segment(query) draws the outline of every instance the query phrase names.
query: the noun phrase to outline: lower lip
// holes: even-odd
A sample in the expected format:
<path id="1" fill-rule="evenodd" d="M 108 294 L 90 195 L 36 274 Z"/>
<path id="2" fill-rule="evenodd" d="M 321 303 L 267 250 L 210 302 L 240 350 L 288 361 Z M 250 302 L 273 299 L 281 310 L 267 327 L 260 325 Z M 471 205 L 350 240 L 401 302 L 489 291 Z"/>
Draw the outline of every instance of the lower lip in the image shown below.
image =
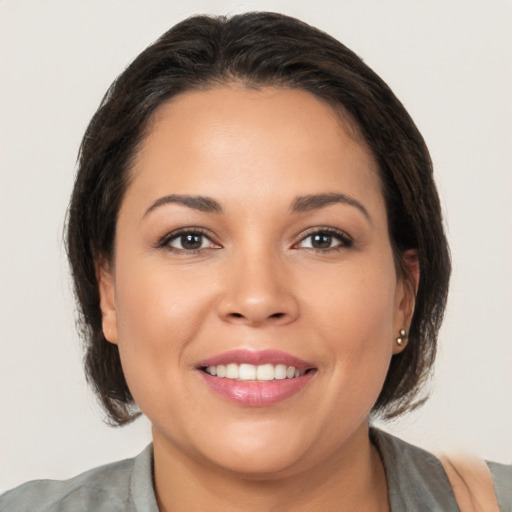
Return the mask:
<path id="1" fill-rule="evenodd" d="M 300 377 L 289 379 L 266 381 L 242 381 L 234 379 L 222 378 L 212 376 L 201 370 L 200 372 L 204 380 L 213 391 L 230 402 L 245 406 L 259 407 L 273 405 L 289 398 L 298 393 L 308 384 L 315 372 L 309 371 Z"/>

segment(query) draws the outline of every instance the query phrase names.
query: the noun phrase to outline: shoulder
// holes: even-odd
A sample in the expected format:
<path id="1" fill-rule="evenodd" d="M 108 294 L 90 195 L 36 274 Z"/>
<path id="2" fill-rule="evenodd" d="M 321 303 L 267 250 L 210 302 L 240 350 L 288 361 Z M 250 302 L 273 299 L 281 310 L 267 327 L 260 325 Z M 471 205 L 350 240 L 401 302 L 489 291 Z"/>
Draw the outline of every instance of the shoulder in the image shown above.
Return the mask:
<path id="1" fill-rule="evenodd" d="M 0 512 L 62 512 L 67 511 L 80 512 L 93 511 L 116 512 L 137 510 L 133 501 L 134 487 L 139 487 L 146 494 L 150 493 L 149 497 L 139 497 L 139 499 L 154 500 L 151 472 L 152 460 L 152 446 L 150 445 L 136 457 L 95 468 L 65 481 L 45 480 L 38 480 L 26 483 L 0 496 Z"/>
<path id="2" fill-rule="evenodd" d="M 507 512 L 512 512 L 512 465 L 507 465 L 491 462 L 487 463 L 493 479 L 494 488 L 500 511 Z"/>
<path id="3" fill-rule="evenodd" d="M 371 438 L 381 455 L 388 480 L 389 493 L 393 511 L 411 510 L 448 511 L 460 511 L 448 476 L 441 460 L 432 454 L 378 429 L 371 429 Z M 494 463 L 486 463 L 493 478 L 494 490 L 501 512 L 512 512 L 512 466 Z"/>
<path id="4" fill-rule="evenodd" d="M 412 445 L 398 438 L 377 429 L 371 429 L 371 438 L 382 458 L 388 481 L 388 490 L 392 511 L 426 510 L 444 512 L 459 510 L 450 483 L 441 463 L 434 455 L 418 447 Z"/>

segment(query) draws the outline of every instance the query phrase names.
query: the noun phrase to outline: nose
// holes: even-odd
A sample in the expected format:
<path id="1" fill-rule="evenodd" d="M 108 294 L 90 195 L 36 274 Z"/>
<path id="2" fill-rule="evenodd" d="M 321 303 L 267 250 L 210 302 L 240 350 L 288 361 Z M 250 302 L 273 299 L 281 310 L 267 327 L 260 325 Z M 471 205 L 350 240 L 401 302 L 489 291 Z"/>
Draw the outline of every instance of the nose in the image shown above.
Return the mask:
<path id="1" fill-rule="evenodd" d="M 225 321 L 232 323 L 257 327 L 265 325 L 285 325 L 293 322 L 299 317 L 299 304 L 293 289 L 294 285 L 290 270 L 286 268 L 286 263 L 276 255 L 260 254 L 237 258 L 227 264 L 227 276 L 222 294 L 218 304 L 218 314 Z"/>

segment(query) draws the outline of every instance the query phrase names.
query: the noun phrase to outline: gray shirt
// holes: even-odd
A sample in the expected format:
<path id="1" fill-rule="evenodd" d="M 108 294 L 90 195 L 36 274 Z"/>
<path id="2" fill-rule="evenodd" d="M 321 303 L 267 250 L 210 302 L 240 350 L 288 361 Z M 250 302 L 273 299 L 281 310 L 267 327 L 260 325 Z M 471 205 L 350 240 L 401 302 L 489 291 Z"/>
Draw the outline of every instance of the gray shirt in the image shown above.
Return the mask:
<path id="1" fill-rule="evenodd" d="M 68 480 L 63 481 L 41 480 L 26 483 L 0 496 L 0 512 L 7 512 L 158 512 L 153 485 L 153 449 L 151 444 L 136 457 L 93 469 Z M 381 454 L 388 481 L 389 499 L 392 512 L 459 512 L 458 508 L 446 474 L 439 460 L 427 452 L 379 430 L 371 429 L 371 439 Z M 512 466 L 489 463 L 501 512 L 512 512 Z"/>

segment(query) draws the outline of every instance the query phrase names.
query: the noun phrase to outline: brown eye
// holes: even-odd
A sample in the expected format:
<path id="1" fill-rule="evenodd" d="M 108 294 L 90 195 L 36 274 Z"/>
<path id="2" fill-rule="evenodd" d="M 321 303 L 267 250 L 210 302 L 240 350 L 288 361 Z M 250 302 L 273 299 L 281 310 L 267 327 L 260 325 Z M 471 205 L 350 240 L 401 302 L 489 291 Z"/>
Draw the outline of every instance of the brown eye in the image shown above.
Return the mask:
<path id="1" fill-rule="evenodd" d="M 185 235 L 181 235 L 179 238 L 180 243 L 182 248 L 190 250 L 191 249 L 197 249 L 201 248 L 203 236 L 199 234 L 187 234 Z"/>
<path id="2" fill-rule="evenodd" d="M 352 247 L 353 242 L 349 236 L 342 232 L 337 230 L 336 231 L 326 230 L 318 230 L 304 237 L 297 245 L 297 247 L 302 248 L 311 249 L 319 251 L 327 251 Z"/>
<path id="3" fill-rule="evenodd" d="M 211 240 L 202 233 L 198 232 L 182 232 L 174 236 L 166 241 L 165 245 L 170 248 L 179 251 L 195 251 L 211 247 L 214 245 Z"/>
<path id="4" fill-rule="evenodd" d="M 320 233 L 311 236 L 311 246 L 314 248 L 319 249 L 323 249 L 330 248 L 332 243 L 332 236 L 327 234 Z"/>

